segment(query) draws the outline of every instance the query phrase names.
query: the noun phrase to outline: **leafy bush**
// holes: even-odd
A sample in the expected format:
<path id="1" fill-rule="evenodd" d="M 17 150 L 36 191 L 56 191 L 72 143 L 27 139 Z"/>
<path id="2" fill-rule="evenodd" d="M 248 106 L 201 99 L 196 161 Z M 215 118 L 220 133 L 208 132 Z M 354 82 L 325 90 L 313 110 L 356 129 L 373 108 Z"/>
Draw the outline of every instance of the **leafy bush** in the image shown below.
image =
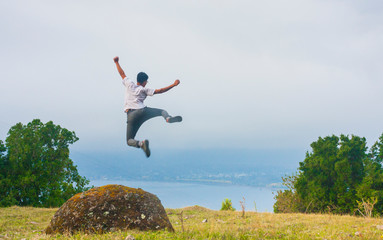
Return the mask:
<path id="1" fill-rule="evenodd" d="M 287 189 L 282 191 L 283 190 L 278 190 L 276 196 L 275 194 L 274 198 L 276 201 L 273 206 L 275 214 L 276 213 L 293 213 L 305 211 L 302 202 L 294 188 L 294 185 L 298 177 L 298 175 L 294 175 L 290 176 L 282 177 L 283 183 L 283 185 L 288 188 Z"/>
<path id="2" fill-rule="evenodd" d="M 222 203 L 221 211 L 222 210 L 229 210 L 234 211 L 237 209 L 233 208 L 232 203 L 230 199 L 225 199 Z"/>

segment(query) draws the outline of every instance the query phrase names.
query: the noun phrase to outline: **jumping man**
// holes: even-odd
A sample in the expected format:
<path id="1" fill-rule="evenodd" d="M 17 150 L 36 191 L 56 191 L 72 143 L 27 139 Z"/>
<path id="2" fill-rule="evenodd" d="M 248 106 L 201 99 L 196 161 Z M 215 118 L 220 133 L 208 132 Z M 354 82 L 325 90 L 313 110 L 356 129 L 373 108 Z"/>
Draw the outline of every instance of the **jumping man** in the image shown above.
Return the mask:
<path id="1" fill-rule="evenodd" d="M 158 94 L 166 92 L 176 86 L 181 82 L 178 79 L 170 86 L 154 90 L 155 89 L 146 88 L 148 77 L 146 73 L 142 72 L 138 73 L 136 84 L 132 79 L 127 78 L 119 63 L 119 57 L 115 57 L 114 60 L 118 71 L 123 80 L 122 81 L 125 87 L 125 99 L 124 110 L 127 114 L 127 129 L 126 136 L 128 145 L 134 147 L 143 149 L 147 157 L 150 157 L 149 140 L 138 141 L 134 139 L 139 128 L 145 121 L 158 116 L 162 116 L 168 123 L 181 122 L 183 117 L 177 116 L 173 117 L 168 114 L 167 111 L 160 109 L 146 107 L 143 103 L 147 96 L 153 96 L 154 94 Z"/>

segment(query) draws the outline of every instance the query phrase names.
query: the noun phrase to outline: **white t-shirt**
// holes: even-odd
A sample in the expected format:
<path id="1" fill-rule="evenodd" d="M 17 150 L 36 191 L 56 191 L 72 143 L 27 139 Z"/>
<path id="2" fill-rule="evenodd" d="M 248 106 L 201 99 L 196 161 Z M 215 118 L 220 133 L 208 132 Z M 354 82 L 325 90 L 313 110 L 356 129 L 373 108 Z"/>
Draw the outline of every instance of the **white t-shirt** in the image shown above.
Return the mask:
<path id="1" fill-rule="evenodd" d="M 125 94 L 124 111 L 126 111 L 129 109 L 140 109 L 146 107 L 143 103 L 147 96 L 153 96 L 155 91 L 154 89 L 151 89 L 138 85 L 127 77 L 125 77 L 122 81 L 122 82 L 125 86 Z"/>

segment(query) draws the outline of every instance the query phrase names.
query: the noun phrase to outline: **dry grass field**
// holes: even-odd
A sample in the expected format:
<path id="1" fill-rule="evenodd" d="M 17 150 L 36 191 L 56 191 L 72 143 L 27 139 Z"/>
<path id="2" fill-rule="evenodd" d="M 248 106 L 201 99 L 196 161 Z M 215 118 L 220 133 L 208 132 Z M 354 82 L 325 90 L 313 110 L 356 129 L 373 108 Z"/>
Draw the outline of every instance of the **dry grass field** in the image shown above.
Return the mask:
<path id="1" fill-rule="evenodd" d="M 328 214 L 282 214 L 247 212 L 242 217 L 242 212 L 222 211 L 215 211 L 197 206 L 180 209 L 166 209 L 172 225 L 175 229 L 174 233 L 163 231 L 151 232 L 129 231 L 121 231 L 98 235 L 90 235 L 79 233 L 72 235 L 57 235 L 49 236 L 42 233 L 57 209 L 49 209 L 26 207 L 20 207 L 0 208 L 0 239 L 130 239 L 226 239 L 338 239 L 383 239 L 383 218 L 366 218 L 351 216 L 343 216 Z"/>

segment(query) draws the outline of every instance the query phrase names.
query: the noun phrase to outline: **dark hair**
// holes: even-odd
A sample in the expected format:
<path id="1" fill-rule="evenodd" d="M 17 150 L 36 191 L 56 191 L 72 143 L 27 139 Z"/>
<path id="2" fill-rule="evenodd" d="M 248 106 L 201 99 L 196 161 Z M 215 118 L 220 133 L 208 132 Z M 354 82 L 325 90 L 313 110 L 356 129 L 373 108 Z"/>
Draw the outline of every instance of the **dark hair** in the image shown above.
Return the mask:
<path id="1" fill-rule="evenodd" d="M 145 72 L 139 72 L 137 75 L 137 82 L 142 84 L 142 82 L 143 84 L 146 80 L 147 82 L 148 76 Z"/>

